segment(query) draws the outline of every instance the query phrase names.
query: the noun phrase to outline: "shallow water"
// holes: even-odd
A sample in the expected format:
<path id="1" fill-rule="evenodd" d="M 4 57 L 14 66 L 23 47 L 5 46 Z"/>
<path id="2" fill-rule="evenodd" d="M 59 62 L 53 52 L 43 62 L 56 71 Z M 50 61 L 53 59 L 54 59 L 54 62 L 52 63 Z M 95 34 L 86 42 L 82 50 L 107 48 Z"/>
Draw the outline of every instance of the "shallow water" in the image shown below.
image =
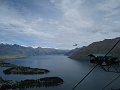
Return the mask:
<path id="1" fill-rule="evenodd" d="M 50 72 L 46 74 L 36 75 L 5 75 L 1 72 L 6 68 L 0 68 L 0 76 L 1 76 L 5 79 L 13 80 L 17 80 L 32 79 L 34 78 L 35 79 L 46 77 L 55 76 L 62 77 L 60 78 L 64 79 L 64 84 L 57 86 L 51 87 L 45 88 L 47 87 L 35 88 L 28 88 L 23 90 L 72 90 L 72 89 L 77 82 L 83 78 L 94 65 L 89 63 L 88 61 L 81 61 L 73 60 L 66 57 L 68 56 L 60 55 L 44 55 L 42 56 L 36 56 L 22 59 L 10 60 L 6 61 L 12 63 L 19 65 L 26 66 L 27 66 L 35 68 L 39 68 L 46 69 L 50 70 Z M 75 90 L 100 90 L 109 82 L 118 75 L 118 74 L 107 72 L 104 71 L 98 67 L 78 86 Z M 119 88 L 120 86 L 119 81 L 120 83 L 120 78 L 106 88 L 106 90 L 113 88 Z"/>

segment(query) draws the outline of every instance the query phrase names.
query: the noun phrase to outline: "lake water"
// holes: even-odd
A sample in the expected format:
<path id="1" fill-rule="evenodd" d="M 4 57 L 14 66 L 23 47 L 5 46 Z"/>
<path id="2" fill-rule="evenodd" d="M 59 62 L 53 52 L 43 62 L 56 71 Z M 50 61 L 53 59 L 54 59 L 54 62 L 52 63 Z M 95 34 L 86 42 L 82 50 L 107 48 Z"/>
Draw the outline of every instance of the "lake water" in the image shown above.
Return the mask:
<path id="1" fill-rule="evenodd" d="M 45 55 L 41 56 L 35 56 L 27 58 L 22 59 L 10 60 L 6 61 L 8 62 L 19 65 L 32 67 L 35 68 L 39 68 L 46 69 L 50 70 L 50 72 L 46 74 L 38 75 L 7 75 L 3 74 L 2 70 L 6 69 L 0 67 L 0 77 L 1 75 L 4 79 L 13 80 L 18 80 L 31 79 L 35 78 L 34 79 L 44 78 L 42 77 L 58 76 L 64 79 L 64 83 L 61 85 L 52 87 L 44 88 L 46 87 L 37 88 L 33 88 L 23 89 L 26 90 L 72 90 L 72 89 L 76 83 L 78 83 L 94 66 L 93 64 L 89 63 L 89 61 L 81 61 L 73 60 L 66 57 L 68 56 L 60 55 Z M 107 72 L 106 72 L 99 67 L 96 67 L 93 72 L 74 90 L 100 90 L 109 82 L 118 75 L 118 74 Z M 106 90 L 108 90 L 112 88 L 120 88 L 120 78 L 117 79 L 117 80 L 106 88 Z"/>

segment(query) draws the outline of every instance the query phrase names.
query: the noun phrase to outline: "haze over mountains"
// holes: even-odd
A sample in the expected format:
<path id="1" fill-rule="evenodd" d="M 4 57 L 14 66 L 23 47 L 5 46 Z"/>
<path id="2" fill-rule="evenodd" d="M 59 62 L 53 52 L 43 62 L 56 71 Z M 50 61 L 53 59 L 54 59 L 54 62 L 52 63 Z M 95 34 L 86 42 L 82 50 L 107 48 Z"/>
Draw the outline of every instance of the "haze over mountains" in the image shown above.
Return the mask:
<path id="1" fill-rule="evenodd" d="M 59 54 L 64 54 L 69 51 L 67 50 L 63 50 L 51 48 L 45 48 L 39 47 L 35 48 L 31 47 L 26 47 L 15 44 L 14 45 L 6 44 L 0 44 L 0 56 L 3 56 L 10 55 L 8 56 L 13 55 L 32 55 L 30 56 L 39 55 L 44 55 Z"/>
<path id="2" fill-rule="evenodd" d="M 65 55 L 68 55 L 70 58 L 75 59 L 81 60 L 86 59 L 84 60 L 88 59 L 88 55 L 93 53 L 98 54 L 106 54 L 115 44 L 118 40 L 120 40 L 120 37 L 112 39 L 106 39 L 102 41 L 97 42 L 93 42 L 93 43 L 87 46 L 85 46 L 81 48 L 77 48 L 72 50 Z M 115 56 L 120 57 L 120 42 L 117 44 L 117 46 L 109 53 Z"/>

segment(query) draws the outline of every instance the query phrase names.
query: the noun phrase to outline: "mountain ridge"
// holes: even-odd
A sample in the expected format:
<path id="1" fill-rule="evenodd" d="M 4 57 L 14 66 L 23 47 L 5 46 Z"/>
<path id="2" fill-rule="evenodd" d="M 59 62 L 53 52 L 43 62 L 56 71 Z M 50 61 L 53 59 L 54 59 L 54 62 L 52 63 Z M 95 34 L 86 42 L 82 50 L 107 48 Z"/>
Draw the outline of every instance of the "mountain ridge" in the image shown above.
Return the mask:
<path id="1" fill-rule="evenodd" d="M 9 55 L 9 56 L 14 55 L 21 55 L 19 54 L 24 55 L 28 55 L 32 56 L 39 55 L 44 55 L 59 54 L 66 54 L 64 53 L 68 52 L 68 50 L 64 50 L 51 48 L 45 48 L 39 47 L 35 48 L 31 47 L 27 47 L 15 44 L 11 45 L 13 44 L 5 44 L 1 43 L 0 46 L 0 56 L 4 56 Z"/>
<path id="2" fill-rule="evenodd" d="M 115 43 L 119 40 L 120 40 L 120 37 L 116 37 L 118 38 L 110 39 L 106 39 L 102 41 L 94 42 L 87 46 L 81 47 L 83 48 L 79 48 L 76 50 L 75 48 L 71 53 L 70 55 L 69 53 L 71 52 L 68 52 L 68 57 L 69 55 L 69 58 L 73 59 L 84 60 L 88 60 L 89 59 L 88 55 L 93 53 L 102 54 L 100 53 L 105 54 L 115 45 Z M 120 42 L 119 41 L 118 45 L 109 53 L 117 57 L 120 57 Z"/>

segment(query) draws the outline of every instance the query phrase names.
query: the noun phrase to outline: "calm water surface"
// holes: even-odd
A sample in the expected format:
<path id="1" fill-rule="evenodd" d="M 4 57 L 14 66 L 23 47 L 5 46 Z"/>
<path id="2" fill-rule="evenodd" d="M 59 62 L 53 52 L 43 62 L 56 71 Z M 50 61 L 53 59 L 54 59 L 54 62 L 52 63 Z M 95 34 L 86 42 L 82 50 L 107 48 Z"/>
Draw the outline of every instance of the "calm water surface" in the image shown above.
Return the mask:
<path id="1" fill-rule="evenodd" d="M 1 75 L 4 79 L 15 80 L 34 79 L 38 79 L 40 78 L 54 76 L 58 76 L 64 79 L 64 84 L 58 86 L 46 88 L 45 87 L 37 88 L 33 88 L 23 89 L 26 90 L 72 90 L 72 89 L 77 82 L 83 78 L 94 65 L 89 63 L 88 61 L 78 61 L 67 58 L 67 56 L 61 55 L 47 55 L 43 56 L 36 56 L 22 59 L 10 60 L 6 61 L 12 63 L 19 65 L 26 66 L 37 68 L 47 69 L 51 71 L 47 74 L 37 75 L 4 75 L 1 71 L 7 68 L 0 68 L 0 77 Z M 112 73 L 108 72 L 110 73 L 104 71 L 98 67 L 78 86 L 75 90 L 102 90 L 103 87 L 114 78 L 119 74 Z M 112 84 L 108 87 L 105 89 L 108 90 L 111 88 L 119 88 L 120 86 L 120 79 L 118 79 Z"/>

